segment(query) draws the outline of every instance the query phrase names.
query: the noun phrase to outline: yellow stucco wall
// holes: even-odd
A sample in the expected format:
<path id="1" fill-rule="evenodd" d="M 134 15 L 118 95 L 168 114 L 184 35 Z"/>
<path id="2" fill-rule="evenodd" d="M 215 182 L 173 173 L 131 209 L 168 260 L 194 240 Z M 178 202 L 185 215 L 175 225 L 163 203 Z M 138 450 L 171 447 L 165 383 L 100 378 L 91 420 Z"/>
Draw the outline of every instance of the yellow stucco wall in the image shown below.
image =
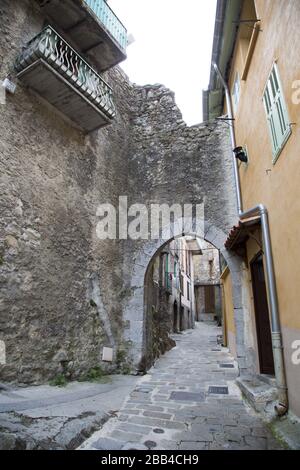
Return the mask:
<path id="1" fill-rule="evenodd" d="M 234 312 L 232 292 L 232 283 L 230 271 L 227 267 L 222 273 L 221 278 L 223 303 L 222 301 L 223 309 L 223 323 L 225 330 L 226 344 L 229 348 L 231 353 L 236 357 L 236 331 L 234 317 Z"/>
<path id="2" fill-rule="evenodd" d="M 293 83 L 300 78 L 300 65 L 298 44 L 300 40 L 300 0 L 255 0 L 256 15 L 261 21 L 261 31 L 258 35 L 246 80 L 241 82 L 240 100 L 235 115 L 235 128 L 237 145 L 246 146 L 249 154 L 249 163 L 240 165 L 240 175 L 244 210 L 261 203 L 268 207 L 277 287 L 281 322 L 283 333 L 288 381 L 293 410 L 300 416 L 300 395 L 299 391 L 300 377 L 300 365 L 297 369 L 291 365 L 290 356 L 285 352 L 290 350 L 292 337 L 300 339 L 300 316 L 299 312 L 300 294 L 300 263 L 298 247 L 300 236 L 300 104 L 294 104 L 292 100 L 294 94 Z M 264 107 L 262 99 L 266 83 L 274 62 L 277 64 L 289 116 L 292 127 L 292 133 L 276 162 L 272 162 L 272 146 Z M 241 76 L 244 68 L 243 39 L 238 35 L 232 63 L 229 83 L 232 90 L 236 72 Z M 253 243 L 248 247 L 248 261 L 252 260 L 255 249 Z M 248 13 L 242 13 L 246 19 Z"/>
<path id="3" fill-rule="evenodd" d="M 261 20 L 261 32 L 259 33 L 246 81 L 241 81 L 241 95 L 235 119 L 237 145 L 247 145 L 250 161 L 248 165 L 241 165 L 240 172 L 244 210 L 263 202 L 269 210 L 271 232 L 282 325 L 300 329 L 299 303 L 300 265 L 297 261 L 298 245 L 300 238 L 300 167 L 299 163 L 300 141 L 300 106 L 292 103 L 293 90 L 292 85 L 295 80 L 300 80 L 300 64 L 297 44 L 300 39 L 300 0 L 256 0 L 257 17 Z M 262 99 L 263 93 L 270 71 L 276 59 L 288 110 L 290 121 L 297 124 L 292 126 L 293 131 L 275 164 L 273 166 L 271 141 Z M 230 83 L 232 87 L 236 70 L 242 75 L 243 62 L 239 41 L 237 41 L 235 57 L 232 66 Z"/>

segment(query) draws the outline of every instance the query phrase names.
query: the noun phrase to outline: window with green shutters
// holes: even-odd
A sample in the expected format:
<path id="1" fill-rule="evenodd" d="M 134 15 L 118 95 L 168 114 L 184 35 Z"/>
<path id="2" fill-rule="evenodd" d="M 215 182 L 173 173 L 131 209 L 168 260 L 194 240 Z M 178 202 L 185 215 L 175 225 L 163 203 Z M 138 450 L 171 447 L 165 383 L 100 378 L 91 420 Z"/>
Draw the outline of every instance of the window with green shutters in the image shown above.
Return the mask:
<path id="1" fill-rule="evenodd" d="M 287 110 L 278 72 L 277 64 L 274 64 L 266 86 L 263 98 L 266 113 L 271 137 L 273 154 L 273 163 L 275 163 L 280 153 L 291 133 L 291 128 Z"/>

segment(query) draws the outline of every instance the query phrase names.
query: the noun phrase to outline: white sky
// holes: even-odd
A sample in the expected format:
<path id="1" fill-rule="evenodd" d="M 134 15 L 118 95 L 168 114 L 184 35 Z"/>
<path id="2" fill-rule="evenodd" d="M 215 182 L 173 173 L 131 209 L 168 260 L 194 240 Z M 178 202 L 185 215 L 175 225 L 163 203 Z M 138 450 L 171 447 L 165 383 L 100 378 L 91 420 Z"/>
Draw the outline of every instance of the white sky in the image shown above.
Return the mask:
<path id="1" fill-rule="evenodd" d="M 176 101 L 183 114 L 184 119 L 189 126 L 202 122 L 202 90 L 207 88 L 209 79 L 211 55 L 216 5 L 216 0 L 109 0 L 109 4 L 128 30 L 135 37 L 135 42 L 128 47 L 128 58 L 121 65 L 131 81 L 140 85 L 159 83 L 163 84 L 175 92 Z"/>

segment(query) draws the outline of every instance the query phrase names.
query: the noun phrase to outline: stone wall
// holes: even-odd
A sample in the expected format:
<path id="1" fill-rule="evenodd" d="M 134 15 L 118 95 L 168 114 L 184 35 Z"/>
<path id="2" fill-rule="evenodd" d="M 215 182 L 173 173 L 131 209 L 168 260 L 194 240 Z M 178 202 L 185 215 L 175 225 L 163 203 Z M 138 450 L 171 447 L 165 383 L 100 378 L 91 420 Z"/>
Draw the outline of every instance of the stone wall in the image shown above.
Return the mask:
<path id="1" fill-rule="evenodd" d="M 220 282 L 220 271 L 219 254 L 217 250 L 208 243 L 202 240 L 201 246 L 203 250 L 202 255 L 195 255 L 193 260 L 194 264 L 194 274 L 195 282 L 201 284 L 211 284 Z"/>
<path id="2" fill-rule="evenodd" d="M 112 125 L 85 136 L 60 117 L 52 108 L 18 82 L 16 94 L 7 96 L 6 105 L 1 105 L 0 135 L 0 290 L 0 339 L 5 341 L 7 364 L 0 366 L 0 380 L 38 383 L 52 378 L 62 371 L 72 378 L 78 377 L 100 362 L 103 345 L 113 347 L 115 356 L 136 365 L 141 361 L 147 333 L 144 318 L 144 278 L 148 264 L 163 242 L 142 240 L 101 241 L 96 238 L 96 211 L 99 204 L 109 202 L 117 206 L 119 196 L 128 195 L 128 204 L 137 203 L 195 203 L 204 201 L 208 240 L 223 243 L 223 235 L 231 226 L 235 218 L 235 203 L 227 125 L 214 122 L 188 128 L 183 121 L 172 92 L 161 85 L 143 87 L 131 85 L 118 67 L 104 76 L 113 88 L 117 117 Z M 32 1 L 2 0 L 0 7 L 2 33 L 0 37 L 0 80 L 9 75 L 15 80 L 13 66 L 22 46 L 42 29 L 44 19 Z M 217 227 L 213 234 L 211 227 Z"/>
<path id="3" fill-rule="evenodd" d="M 219 322 L 221 317 L 220 292 L 220 271 L 219 252 L 211 245 L 204 241 L 201 244 L 203 251 L 202 255 L 197 255 L 193 257 L 194 265 L 195 286 L 196 312 L 196 317 L 198 321 L 216 320 L 214 319 L 219 316 Z M 214 294 L 213 308 L 212 310 L 207 310 L 206 300 L 206 296 L 210 295 L 205 291 L 210 288 Z"/>
<path id="4" fill-rule="evenodd" d="M 96 210 L 99 203 L 108 202 L 115 203 L 119 193 L 126 193 L 127 178 L 126 149 L 130 137 L 129 114 L 132 87 L 122 72 L 117 67 L 105 76 L 114 88 L 117 116 L 112 126 L 85 136 L 71 126 L 18 81 L 16 95 L 7 95 L 6 105 L 1 105 L 0 136 L 0 204 L 1 254 L 0 277 L 0 334 L 6 345 L 7 366 L 1 366 L 1 379 L 25 382 L 40 382 L 59 373 L 63 365 L 73 377 L 78 377 L 82 372 L 99 363 L 102 346 L 113 346 L 117 349 L 122 340 L 122 252 L 118 242 L 100 242 L 95 235 Z M 3 1 L 0 6 L 2 32 L 0 36 L 1 80 L 9 73 L 14 80 L 13 63 L 23 45 L 41 29 L 44 20 L 31 1 Z"/>

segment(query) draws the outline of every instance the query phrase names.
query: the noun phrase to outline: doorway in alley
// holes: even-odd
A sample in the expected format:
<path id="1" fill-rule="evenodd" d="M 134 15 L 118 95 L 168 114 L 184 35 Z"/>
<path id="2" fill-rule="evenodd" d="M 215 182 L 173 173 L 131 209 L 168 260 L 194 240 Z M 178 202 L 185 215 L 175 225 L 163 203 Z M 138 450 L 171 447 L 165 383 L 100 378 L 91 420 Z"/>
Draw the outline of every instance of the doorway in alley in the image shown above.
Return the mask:
<path id="1" fill-rule="evenodd" d="M 215 313 L 215 289 L 214 285 L 208 285 L 206 286 L 205 287 L 205 311 L 212 314 Z"/>
<path id="2" fill-rule="evenodd" d="M 181 305 L 180 310 L 180 331 L 183 331 L 184 329 L 184 309 Z"/>
<path id="3" fill-rule="evenodd" d="M 251 270 L 253 293 L 255 312 L 256 328 L 260 370 L 262 374 L 274 375 L 274 360 L 273 356 L 271 332 L 266 288 L 262 254 L 261 254 L 253 260 L 251 264 Z"/>
<path id="4" fill-rule="evenodd" d="M 178 306 L 176 300 L 173 305 L 173 331 L 174 333 L 178 332 Z"/>

